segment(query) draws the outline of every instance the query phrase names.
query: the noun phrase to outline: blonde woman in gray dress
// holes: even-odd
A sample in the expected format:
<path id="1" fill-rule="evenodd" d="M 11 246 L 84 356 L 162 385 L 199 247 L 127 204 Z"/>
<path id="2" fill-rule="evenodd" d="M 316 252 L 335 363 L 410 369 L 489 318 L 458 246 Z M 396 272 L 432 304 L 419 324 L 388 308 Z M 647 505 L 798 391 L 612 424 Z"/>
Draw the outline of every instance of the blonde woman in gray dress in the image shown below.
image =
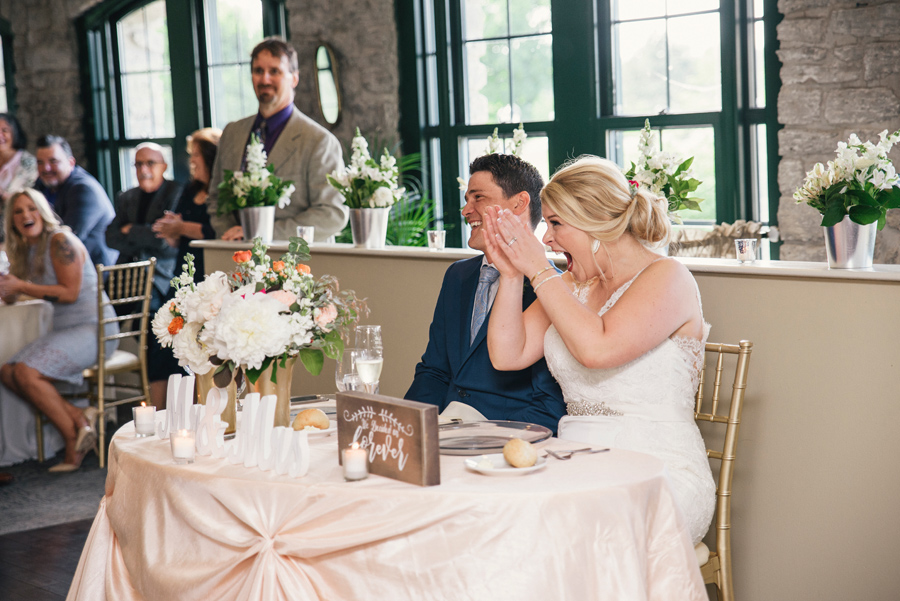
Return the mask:
<path id="1" fill-rule="evenodd" d="M 95 447 L 97 410 L 92 407 L 82 410 L 65 400 L 56 389 L 53 382 L 65 382 L 76 385 L 83 384 L 82 371 L 94 363 L 97 355 L 97 276 L 84 245 L 67 227 L 61 225 L 42 194 L 28 188 L 10 198 L 5 218 L 6 243 L 10 262 L 10 275 L 0 276 L 0 298 L 7 303 L 14 303 L 22 295 L 47 300 L 54 305 L 52 331 L 22 349 L 0 368 L 0 380 L 5 386 L 40 410 L 60 432 L 65 442 L 64 462 L 50 468 L 50 472 L 68 472 L 78 469 L 86 453 Z M 117 342 L 108 342 L 105 351 L 108 357 L 115 349 Z M 115 332 L 115 323 L 107 327 L 107 335 Z M 107 305 L 107 317 L 114 317 L 113 309 Z"/>

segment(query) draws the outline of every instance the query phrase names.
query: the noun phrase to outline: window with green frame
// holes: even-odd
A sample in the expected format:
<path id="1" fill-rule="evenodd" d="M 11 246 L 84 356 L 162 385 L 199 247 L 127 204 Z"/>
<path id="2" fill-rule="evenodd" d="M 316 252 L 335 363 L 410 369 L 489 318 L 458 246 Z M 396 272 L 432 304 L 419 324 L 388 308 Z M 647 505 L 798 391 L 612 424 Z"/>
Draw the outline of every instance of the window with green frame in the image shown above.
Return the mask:
<path id="1" fill-rule="evenodd" d="M 13 78 L 15 70 L 13 59 L 12 46 L 12 42 L 13 38 L 11 24 L 7 20 L 0 18 L 0 112 L 7 112 L 14 113 L 16 109 L 16 91 Z"/>
<path id="2" fill-rule="evenodd" d="M 249 56 L 252 47 L 266 35 L 286 35 L 283 0 L 106 0 L 80 18 L 78 24 L 82 55 L 84 100 L 91 118 L 87 134 L 88 151 L 98 178 L 112 195 L 136 185 L 133 166 L 135 146 L 148 140 L 163 145 L 169 167 L 168 176 L 183 181 L 188 178 L 185 137 L 200 127 L 211 125 L 221 128 L 230 121 L 253 113 L 257 108 L 250 77 Z"/>
<path id="3" fill-rule="evenodd" d="M 779 85 L 775 30 L 779 17 L 775 0 L 456 0 L 400 0 L 398 14 L 401 42 L 402 135 L 407 149 L 422 151 L 431 167 L 426 175 L 453 244 L 464 245 L 467 233 L 459 212 L 463 200 L 455 178 L 466 177 L 467 162 L 484 151 L 486 139 L 496 127 L 506 139 L 521 121 L 529 135 L 524 154 L 546 177 L 569 158 L 588 153 L 606 156 L 626 168 L 637 153 L 637 138 L 647 118 L 665 150 L 684 157 L 694 156 L 693 173 L 704 183 L 697 194 L 704 198 L 702 212 L 682 211 L 684 223 L 701 225 L 747 218 L 773 224 L 779 198 L 769 197 L 768 189 L 776 190 L 777 126 L 775 103 Z"/>

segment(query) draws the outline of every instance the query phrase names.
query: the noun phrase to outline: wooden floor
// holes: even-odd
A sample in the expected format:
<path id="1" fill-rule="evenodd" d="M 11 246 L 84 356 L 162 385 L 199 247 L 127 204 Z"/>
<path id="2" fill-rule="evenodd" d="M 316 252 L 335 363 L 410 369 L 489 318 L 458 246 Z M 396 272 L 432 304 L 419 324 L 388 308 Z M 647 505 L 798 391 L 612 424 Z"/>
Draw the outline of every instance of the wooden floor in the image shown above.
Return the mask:
<path id="1" fill-rule="evenodd" d="M 75 573 L 80 556 L 92 523 L 91 519 L 39 529 L 13 533 L 0 536 L 0 598 L 4 601 L 64 601 Z"/>

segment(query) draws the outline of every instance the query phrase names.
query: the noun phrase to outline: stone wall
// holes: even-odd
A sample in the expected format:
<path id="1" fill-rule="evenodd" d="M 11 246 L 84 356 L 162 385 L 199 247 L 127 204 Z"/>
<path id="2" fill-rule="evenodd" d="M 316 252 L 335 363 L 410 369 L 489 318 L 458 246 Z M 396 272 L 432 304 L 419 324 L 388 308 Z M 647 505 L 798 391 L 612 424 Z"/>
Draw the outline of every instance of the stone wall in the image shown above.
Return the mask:
<path id="1" fill-rule="evenodd" d="M 780 161 L 778 176 L 781 197 L 778 218 L 784 242 L 781 259 L 825 261 L 825 252 L 819 212 L 804 204 L 795 204 L 792 195 L 814 163 L 832 160 L 837 143 L 855 133 L 863 140 L 877 141 L 878 133 L 886 129 L 892 132 L 900 128 L 900 3 L 896 0 L 870 0 L 866 3 L 835 0 L 779 0 L 778 7 L 784 18 L 778 28 L 782 86 L 778 101 L 778 119 L 784 126 L 779 135 Z M 875 259 L 876 263 L 900 263 L 900 209 L 888 212 L 887 226 L 877 236 Z M 900 147 L 890 153 L 896 165 L 900 168 Z"/>
<path id="2" fill-rule="evenodd" d="M 355 126 L 368 134 L 376 134 L 384 140 L 396 140 L 399 121 L 397 34 L 392 0 L 352 0 L 341 3 L 339 11 L 330 0 L 287 0 L 290 40 L 298 51 L 301 65 L 305 69 L 297 90 L 296 104 L 302 111 L 324 124 L 318 108 L 314 77 L 315 53 L 319 43 L 328 42 L 335 51 L 344 101 L 343 115 L 334 132 L 348 148 Z M 17 114 L 30 138 L 29 148 L 33 151 L 35 138 L 46 133 L 58 133 L 68 139 L 79 162 L 84 164 L 85 132 L 84 109 L 81 98 L 78 47 L 74 23 L 75 19 L 101 0 L 0 0 L 0 16 L 9 21 L 13 28 L 18 110 Z"/>

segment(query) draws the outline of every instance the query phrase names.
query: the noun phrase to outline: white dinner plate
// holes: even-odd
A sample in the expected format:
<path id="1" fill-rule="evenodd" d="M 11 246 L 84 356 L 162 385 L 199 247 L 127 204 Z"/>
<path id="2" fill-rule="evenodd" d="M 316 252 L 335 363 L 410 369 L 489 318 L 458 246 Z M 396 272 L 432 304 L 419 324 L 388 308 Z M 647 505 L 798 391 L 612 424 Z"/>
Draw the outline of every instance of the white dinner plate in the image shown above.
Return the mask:
<path id="1" fill-rule="evenodd" d="M 464 460 L 466 467 L 471 470 L 489 476 L 519 476 L 531 473 L 543 469 L 547 463 L 546 457 L 538 457 L 534 466 L 523 468 L 516 468 L 510 465 L 505 459 L 502 453 L 497 453 L 470 457 Z M 492 467 L 482 467 L 477 464 L 486 459 L 491 462 Z"/>

